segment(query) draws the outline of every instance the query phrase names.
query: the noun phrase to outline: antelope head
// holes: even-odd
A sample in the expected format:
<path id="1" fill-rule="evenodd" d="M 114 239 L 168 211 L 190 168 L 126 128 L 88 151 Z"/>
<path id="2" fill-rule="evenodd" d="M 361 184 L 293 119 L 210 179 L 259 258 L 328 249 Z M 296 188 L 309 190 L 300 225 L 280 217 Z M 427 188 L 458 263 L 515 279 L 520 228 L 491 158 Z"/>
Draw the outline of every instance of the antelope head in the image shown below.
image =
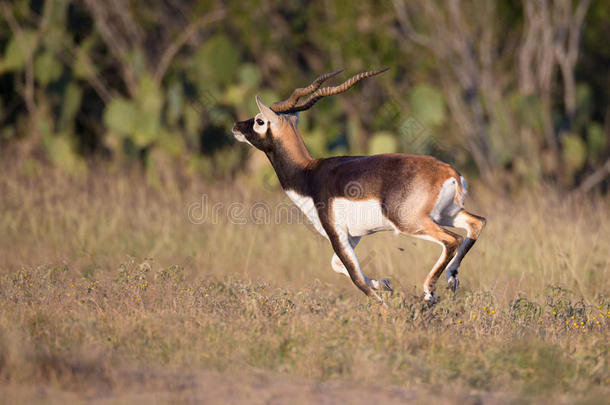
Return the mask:
<path id="1" fill-rule="evenodd" d="M 362 72 L 357 74 L 338 86 L 320 87 L 322 83 L 342 72 L 341 70 L 325 74 L 318 77 L 307 87 L 295 89 L 287 99 L 266 106 L 258 96 L 254 97 L 260 112 L 254 117 L 234 124 L 232 131 L 236 139 L 241 142 L 245 142 L 266 153 L 272 151 L 278 147 L 278 143 L 288 142 L 298 149 L 305 147 L 297 131 L 298 112 L 310 109 L 318 100 L 324 97 L 343 93 L 361 80 L 385 72 L 388 68 L 378 70 Z M 308 95 L 306 99 L 299 101 L 299 99 Z"/>

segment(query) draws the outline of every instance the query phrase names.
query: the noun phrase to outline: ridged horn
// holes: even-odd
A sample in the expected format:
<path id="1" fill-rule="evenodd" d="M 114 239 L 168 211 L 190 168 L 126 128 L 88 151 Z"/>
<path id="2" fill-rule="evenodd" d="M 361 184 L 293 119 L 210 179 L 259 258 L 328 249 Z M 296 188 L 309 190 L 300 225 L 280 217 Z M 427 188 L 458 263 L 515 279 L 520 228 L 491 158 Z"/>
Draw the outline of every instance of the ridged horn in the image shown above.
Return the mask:
<path id="1" fill-rule="evenodd" d="M 337 71 L 324 74 L 316 78 L 309 86 L 302 88 L 298 88 L 294 90 L 290 97 L 285 100 L 273 103 L 270 107 L 274 112 L 279 113 L 285 112 L 296 105 L 300 97 L 306 96 L 317 90 L 321 85 L 325 81 L 335 76 L 344 71 L 344 68 Z"/>
<path id="2" fill-rule="evenodd" d="M 386 71 L 390 68 L 388 67 L 382 69 L 362 72 L 353 76 L 341 84 L 336 86 L 319 88 L 312 93 L 307 99 L 299 103 L 295 103 L 288 108 L 278 111 L 274 109 L 275 112 L 290 113 L 307 110 L 323 97 L 339 94 L 345 92 L 361 80 L 374 76 Z M 331 77 L 339 73 L 340 71 L 327 74 Z M 317 80 L 325 76 L 324 75 L 315 80 Z M 296 91 L 302 89 L 298 89 L 292 94 L 294 95 Z M 288 100 L 292 99 L 292 95 Z M 327 76 L 324 80 L 328 78 Z"/>

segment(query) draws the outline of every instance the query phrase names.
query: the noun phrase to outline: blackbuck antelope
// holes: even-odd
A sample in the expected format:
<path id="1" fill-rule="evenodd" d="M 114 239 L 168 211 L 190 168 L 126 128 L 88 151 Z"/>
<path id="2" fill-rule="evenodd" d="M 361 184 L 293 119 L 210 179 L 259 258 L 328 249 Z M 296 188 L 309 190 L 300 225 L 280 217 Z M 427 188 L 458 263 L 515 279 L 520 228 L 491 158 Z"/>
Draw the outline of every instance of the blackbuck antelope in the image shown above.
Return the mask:
<path id="1" fill-rule="evenodd" d="M 385 154 L 370 156 L 345 156 L 320 159 L 312 158 L 297 129 L 299 111 L 307 110 L 323 97 L 343 93 L 361 80 L 382 73 L 386 69 L 363 72 L 355 75 L 340 85 L 332 87 L 320 87 L 323 82 L 341 72 L 328 73 L 317 78 L 308 87 L 295 89 L 288 99 L 267 106 L 256 96 L 256 102 L 260 112 L 253 118 L 235 123 L 232 132 L 237 140 L 248 143 L 266 154 L 276 172 L 282 187 L 288 196 L 310 220 L 318 232 L 330 241 L 335 253 L 331 261 L 332 269 L 351 278 L 354 284 L 369 297 L 374 297 L 385 309 L 386 305 L 375 290 L 392 290 L 387 279 L 373 279 L 363 274 L 354 250 L 361 237 L 375 232 L 391 230 L 436 242 L 442 246 L 442 253 L 425 280 L 423 287 L 426 301 L 433 302 L 436 283 L 444 269 L 450 289 L 455 292 L 459 284 L 457 273 L 462 260 L 478 238 L 485 224 L 485 218 L 469 213 L 463 208 L 466 189 L 464 178 L 449 165 L 429 156 L 398 154 Z M 464 228 L 468 232 L 465 238 L 442 227 L 445 226 Z"/>

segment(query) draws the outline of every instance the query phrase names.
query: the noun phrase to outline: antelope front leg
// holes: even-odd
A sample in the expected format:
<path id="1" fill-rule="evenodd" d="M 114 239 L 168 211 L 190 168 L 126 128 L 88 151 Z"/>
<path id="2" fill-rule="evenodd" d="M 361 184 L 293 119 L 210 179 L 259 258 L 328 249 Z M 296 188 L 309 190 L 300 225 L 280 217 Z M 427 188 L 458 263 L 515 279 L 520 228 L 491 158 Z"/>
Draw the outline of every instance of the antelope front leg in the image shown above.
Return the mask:
<path id="1" fill-rule="evenodd" d="M 373 279 L 363 275 L 366 282 L 369 286 L 375 290 L 393 291 L 389 279 Z M 334 271 L 341 274 L 345 275 L 346 277 L 350 277 L 349 273 L 339 257 L 334 253 L 331 262 L 331 266 Z M 354 249 L 362 237 L 355 237 L 349 236 L 348 239 L 351 247 Z"/>
<path id="2" fill-rule="evenodd" d="M 350 241 L 350 238 L 346 231 L 342 230 L 327 231 L 328 236 L 336 255 L 341 261 L 353 283 L 364 293 L 368 296 L 377 300 L 380 305 L 387 310 L 387 306 L 378 294 L 376 294 L 372 286 L 368 284 L 366 279 L 361 270 L 357 257 Z"/>

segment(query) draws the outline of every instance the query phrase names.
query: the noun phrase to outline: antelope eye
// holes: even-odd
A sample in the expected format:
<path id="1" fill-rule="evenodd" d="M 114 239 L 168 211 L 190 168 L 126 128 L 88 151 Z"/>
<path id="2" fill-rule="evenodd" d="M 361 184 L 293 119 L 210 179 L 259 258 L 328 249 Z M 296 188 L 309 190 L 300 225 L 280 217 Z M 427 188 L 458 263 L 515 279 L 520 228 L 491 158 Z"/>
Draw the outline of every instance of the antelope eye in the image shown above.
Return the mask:
<path id="1" fill-rule="evenodd" d="M 262 126 L 264 123 L 265 122 L 261 119 L 256 119 L 256 122 L 257 124 Z"/>

